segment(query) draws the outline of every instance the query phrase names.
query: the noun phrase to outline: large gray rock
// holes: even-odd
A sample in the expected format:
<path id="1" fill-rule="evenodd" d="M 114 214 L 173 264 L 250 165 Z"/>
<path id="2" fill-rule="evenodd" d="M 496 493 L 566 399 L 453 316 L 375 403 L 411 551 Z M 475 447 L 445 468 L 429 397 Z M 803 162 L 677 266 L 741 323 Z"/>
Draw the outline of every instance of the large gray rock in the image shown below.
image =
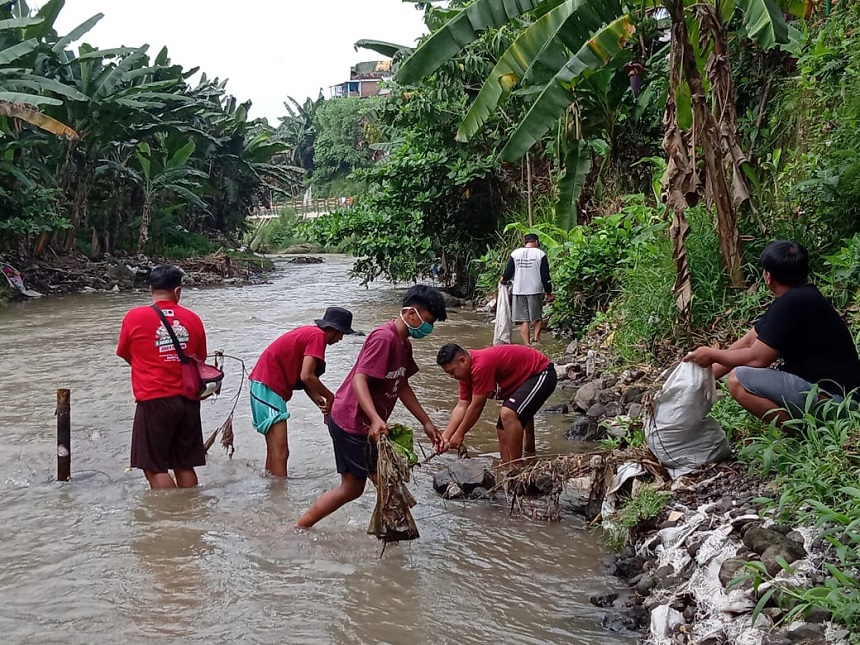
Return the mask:
<path id="1" fill-rule="evenodd" d="M 136 273 L 123 263 L 109 265 L 106 272 L 107 277 L 122 288 L 130 288 L 134 286 L 136 277 Z"/>
<path id="2" fill-rule="evenodd" d="M 599 426 L 594 420 L 586 416 L 579 416 L 573 421 L 566 434 L 566 438 L 570 440 L 595 441 L 605 438 L 607 432 Z"/>
<path id="3" fill-rule="evenodd" d="M 602 387 L 602 383 L 597 380 L 586 383 L 578 389 L 574 397 L 573 402 L 575 408 L 583 412 L 587 411 L 596 402 L 598 393 Z"/>
<path id="4" fill-rule="evenodd" d="M 769 547 L 761 554 L 761 561 L 770 575 L 775 576 L 783 570 L 779 561 L 780 557 L 784 559 L 786 563 L 790 565 L 806 555 L 803 546 L 791 541 L 787 541 L 782 544 L 776 544 Z"/>
<path id="5" fill-rule="evenodd" d="M 743 544 L 758 554 L 762 554 L 770 547 L 776 545 L 782 545 L 786 543 L 785 536 L 775 531 L 763 527 L 759 525 L 750 525 L 743 533 Z"/>
<path id="6" fill-rule="evenodd" d="M 444 291 L 440 291 L 444 301 L 446 308 L 462 307 L 464 302 L 460 299 Z"/>
<path id="7" fill-rule="evenodd" d="M 453 462 L 434 475 L 433 486 L 437 492 L 450 498 L 471 495 L 475 489 L 480 488 L 487 490 L 492 489 L 495 485 L 495 479 L 489 467 L 489 463 L 479 459 L 464 459 Z"/>
<path id="8" fill-rule="evenodd" d="M 600 403 L 596 403 L 590 407 L 586 412 L 586 416 L 592 419 L 599 420 L 605 416 L 606 412 L 605 406 Z"/>
<path id="9" fill-rule="evenodd" d="M 598 402 L 605 405 L 612 402 L 617 401 L 619 397 L 617 393 L 612 389 L 603 389 L 597 393 L 597 399 Z"/>
<path id="10" fill-rule="evenodd" d="M 624 392 L 622 400 L 625 404 L 636 403 L 641 403 L 642 399 L 645 389 L 641 387 L 635 386 L 627 388 Z"/>

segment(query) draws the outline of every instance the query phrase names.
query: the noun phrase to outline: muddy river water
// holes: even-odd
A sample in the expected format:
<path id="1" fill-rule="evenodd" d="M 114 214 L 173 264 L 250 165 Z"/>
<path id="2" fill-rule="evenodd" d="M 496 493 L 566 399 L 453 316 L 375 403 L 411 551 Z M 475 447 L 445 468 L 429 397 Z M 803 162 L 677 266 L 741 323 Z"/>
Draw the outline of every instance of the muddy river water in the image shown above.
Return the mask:
<path id="1" fill-rule="evenodd" d="M 303 534 L 288 529 L 313 499 L 337 481 L 329 436 L 312 404 L 299 392 L 290 405 L 290 478 L 286 483 L 263 476 L 265 441 L 251 429 L 246 389 L 234 417 L 236 456 L 228 460 L 216 442 L 200 475 L 199 490 L 149 492 L 140 472 L 126 472 L 133 408 L 127 365 L 113 354 L 120 322 L 129 307 L 148 303 L 147 292 L 130 293 L 87 294 L 30 301 L 0 309 L 0 441 L 0 643 L 395 643 L 577 643 L 593 645 L 632 642 L 600 628 L 601 613 L 587 599 L 614 584 L 604 576 L 598 559 L 605 553 L 598 535 L 586 531 L 580 518 L 567 514 L 561 523 L 549 524 L 509 517 L 504 503 L 464 504 L 440 499 L 431 488 L 433 462 L 416 473 L 412 489 L 419 503 L 413 511 L 422 536 L 418 540 L 389 546 L 381 559 L 379 542 L 365 533 L 375 498 L 370 484 L 364 496 Z M 327 305 L 343 305 L 355 312 L 355 328 L 366 331 L 396 314 L 402 291 L 385 284 L 363 288 L 348 280 L 349 259 L 331 255 L 322 266 L 279 263 L 268 285 L 185 291 L 182 303 L 198 311 L 207 327 L 210 347 L 245 359 L 249 371 L 261 350 L 282 332 L 320 316 Z M 412 382 L 419 399 L 440 427 L 456 397 L 456 384 L 434 364 L 436 349 L 451 340 L 473 348 L 491 343 L 492 327 L 481 314 L 453 313 L 428 339 L 414 342 L 420 372 Z M 55 389 L 72 388 L 72 482 L 56 484 Z M 364 339 L 349 337 L 329 350 L 326 381 L 333 390 L 347 373 Z M 224 420 L 238 381 L 237 364 L 230 361 L 223 396 L 202 405 L 206 436 Z M 544 416 L 537 419 L 538 450 L 545 453 L 570 452 L 562 420 Z M 491 410 L 466 440 L 472 451 L 497 451 Z M 410 421 L 408 413 L 399 406 L 394 420 Z"/>

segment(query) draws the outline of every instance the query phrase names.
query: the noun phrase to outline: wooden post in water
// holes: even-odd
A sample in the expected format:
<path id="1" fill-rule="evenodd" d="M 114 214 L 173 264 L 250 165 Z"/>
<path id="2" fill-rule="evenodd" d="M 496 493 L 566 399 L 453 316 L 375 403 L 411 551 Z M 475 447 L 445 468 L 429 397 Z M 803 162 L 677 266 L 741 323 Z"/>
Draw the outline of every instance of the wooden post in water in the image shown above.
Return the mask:
<path id="1" fill-rule="evenodd" d="M 70 443 L 70 389 L 57 389 L 57 406 L 56 410 L 57 420 L 57 481 L 70 481 L 70 475 L 71 456 Z"/>

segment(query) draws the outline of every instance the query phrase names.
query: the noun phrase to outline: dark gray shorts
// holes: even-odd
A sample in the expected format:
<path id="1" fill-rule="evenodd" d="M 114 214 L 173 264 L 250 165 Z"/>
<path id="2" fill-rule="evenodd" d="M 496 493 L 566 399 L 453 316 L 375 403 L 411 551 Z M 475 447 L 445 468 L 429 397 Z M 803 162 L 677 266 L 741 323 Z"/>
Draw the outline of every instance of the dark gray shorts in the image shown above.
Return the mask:
<path id="1" fill-rule="evenodd" d="M 793 374 L 776 369 L 741 366 L 733 370 L 740 384 L 750 393 L 770 400 L 785 408 L 794 417 L 803 416 L 807 408 L 812 408 L 807 403 L 809 392 L 814 388 L 813 384 Z M 843 397 L 819 386 L 820 392 L 828 395 L 835 401 L 841 401 Z"/>
<path id="2" fill-rule="evenodd" d="M 544 298 L 544 293 L 539 294 L 521 295 L 513 295 L 512 300 L 512 319 L 514 323 L 535 322 L 542 320 L 542 310 Z"/>
<path id="3" fill-rule="evenodd" d="M 366 479 L 377 471 L 378 452 L 377 445 L 369 439 L 367 434 L 356 434 L 347 432 L 337 425 L 329 414 L 328 425 L 329 432 L 332 439 L 335 454 L 336 466 L 338 474 L 349 473 L 359 479 Z"/>

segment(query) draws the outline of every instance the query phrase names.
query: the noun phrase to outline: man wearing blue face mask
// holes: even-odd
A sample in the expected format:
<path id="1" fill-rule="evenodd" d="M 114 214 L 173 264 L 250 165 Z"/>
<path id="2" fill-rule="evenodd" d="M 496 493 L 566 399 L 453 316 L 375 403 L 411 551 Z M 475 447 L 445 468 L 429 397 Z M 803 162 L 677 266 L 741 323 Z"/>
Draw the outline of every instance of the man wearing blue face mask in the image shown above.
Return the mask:
<path id="1" fill-rule="evenodd" d="M 421 425 L 438 452 L 446 449 L 442 436 L 418 401 L 407 380 L 419 370 L 413 358 L 410 339 L 424 338 L 432 332 L 435 322 L 446 320 L 447 314 L 443 298 L 437 290 L 426 285 L 415 285 L 405 294 L 399 316 L 375 329 L 367 336 L 353 368 L 335 395 L 328 421 L 328 425 L 334 448 L 337 470 L 341 477 L 341 485 L 324 493 L 298 520 L 297 525 L 306 529 L 347 503 L 361 496 L 369 477 L 376 485 L 377 443 L 380 436 L 388 434 L 387 421 L 399 399 Z"/>

